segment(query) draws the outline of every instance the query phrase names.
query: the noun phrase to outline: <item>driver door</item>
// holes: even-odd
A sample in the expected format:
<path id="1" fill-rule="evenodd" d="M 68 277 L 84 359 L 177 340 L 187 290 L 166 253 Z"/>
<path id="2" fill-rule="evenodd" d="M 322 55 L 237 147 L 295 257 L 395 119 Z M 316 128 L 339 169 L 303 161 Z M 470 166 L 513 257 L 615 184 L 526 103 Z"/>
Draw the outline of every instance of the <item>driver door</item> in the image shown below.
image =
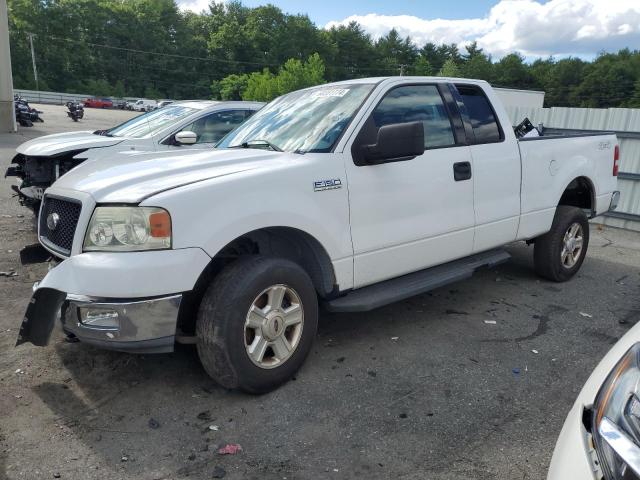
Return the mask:
<path id="1" fill-rule="evenodd" d="M 421 121 L 424 128 L 425 152 L 413 159 L 382 164 L 357 166 L 353 161 L 346 161 L 349 190 L 351 232 L 354 251 L 354 287 L 356 288 L 423 269 L 472 254 L 475 224 L 473 194 L 472 157 L 454 122 L 459 121 L 449 110 L 438 86 L 422 84 L 395 87 L 387 91 L 370 113 L 355 141 L 365 144 L 376 144 L 377 129 L 385 125 Z M 460 176 L 460 171 L 469 172 Z"/>

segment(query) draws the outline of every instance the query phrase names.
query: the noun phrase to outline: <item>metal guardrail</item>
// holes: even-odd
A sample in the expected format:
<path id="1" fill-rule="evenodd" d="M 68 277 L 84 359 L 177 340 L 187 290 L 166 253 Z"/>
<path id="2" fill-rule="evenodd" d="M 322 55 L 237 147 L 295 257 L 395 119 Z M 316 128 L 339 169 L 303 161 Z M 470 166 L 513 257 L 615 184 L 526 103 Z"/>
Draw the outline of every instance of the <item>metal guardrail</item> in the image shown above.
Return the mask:
<path id="1" fill-rule="evenodd" d="M 93 97 L 91 95 L 87 94 L 38 91 L 28 90 L 14 89 L 14 93 L 24 98 L 29 102 L 36 103 L 63 105 L 72 100 L 82 100 Z"/>

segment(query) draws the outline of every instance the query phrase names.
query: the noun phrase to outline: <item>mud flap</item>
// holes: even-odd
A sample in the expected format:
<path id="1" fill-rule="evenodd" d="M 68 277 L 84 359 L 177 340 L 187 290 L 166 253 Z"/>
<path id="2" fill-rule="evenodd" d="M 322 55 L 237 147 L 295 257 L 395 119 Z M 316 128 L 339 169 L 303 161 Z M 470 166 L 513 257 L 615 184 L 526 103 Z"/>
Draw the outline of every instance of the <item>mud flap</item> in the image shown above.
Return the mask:
<path id="1" fill-rule="evenodd" d="M 62 304 L 66 298 L 66 293 L 61 291 L 49 288 L 41 288 L 36 290 L 31 299 L 21 326 L 16 344 L 16 346 L 29 342 L 37 346 L 47 346 L 53 329 L 60 312 Z"/>

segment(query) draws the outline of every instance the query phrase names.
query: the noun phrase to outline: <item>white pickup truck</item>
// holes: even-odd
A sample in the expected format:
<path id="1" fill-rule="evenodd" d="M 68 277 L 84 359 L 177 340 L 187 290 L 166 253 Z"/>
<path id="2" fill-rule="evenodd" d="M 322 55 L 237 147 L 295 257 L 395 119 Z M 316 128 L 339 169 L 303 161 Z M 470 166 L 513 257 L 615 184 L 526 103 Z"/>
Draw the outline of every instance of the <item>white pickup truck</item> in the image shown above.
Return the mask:
<path id="1" fill-rule="evenodd" d="M 618 143 L 614 134 L 537 137 L 517 140 L 501 102 L 486 81 L 423 77 L 394 77 L 352 80 L 296 91 L 273 101 L 224 138 L 215 151 L 155 154 L 113 164 L 106 160 L 86 163 L 70 171 L 45 192 L 38 231 L 41 244 L 61 260 L 35 288 L 17 341 L 46 346 L 55 323 L 81 341 L 106 348 L 136 352 L 169 352 L 177 342 L 195 343 L 205 369 L 221 386 L 263 393 L 284 382 L 301 366 L 316 334 L 319 303 L 332 311 L 364 311 L 412 296 L 471 275 L 476 268 L 499 264 L 510 256 L 499 247 L 520 239 L 534 244 L 535 270 L 551 281 L 567 281 L 578 271 L 585 257 L 589 239 L 589 219 L 617 206 Z"/>

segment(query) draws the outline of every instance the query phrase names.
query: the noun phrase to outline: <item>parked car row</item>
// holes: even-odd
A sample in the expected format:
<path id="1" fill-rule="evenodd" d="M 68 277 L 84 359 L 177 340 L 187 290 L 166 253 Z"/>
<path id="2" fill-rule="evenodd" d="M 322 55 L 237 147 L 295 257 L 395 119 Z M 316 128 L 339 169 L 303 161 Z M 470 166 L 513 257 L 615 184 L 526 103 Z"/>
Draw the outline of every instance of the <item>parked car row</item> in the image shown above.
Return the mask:
<path id="1" fill-rule="evenodd" d="M 469 277 L 477 268 L 494 266 L 510 259 L 503 246 L 517 240 L 534 244 L 534 267 L 539 276 L 554 282 L 568 282 L 581 268 L 589 243 L 589 219 L 617 207 L 618 141 L 613 133 L 556 136 L 515 133 L 500 100 L 487 82 L 426 77 L 349 80 L 289 93 L 265 105 L 240 102 L 177 102 L 135 118 L 109 130 L 47 136 L 21 144 L 7 174 L 20 178 L 16 189 L 22 202 L 39 211 L 38 236 L 43 247 L 56 259 L 56 265 L 35 288 L 16 342 L 46 346 L 55 322 L 72 338 L 103 348 L 144 353 L 172 351 L 176 342 L 195 343 L 204 369 L 222 386 L 254 393 L 271 391 L 294 375 L 311 349 L 317 329 L 319 304 L 334 312 L 367 311 Z M 552 464 L 549 479 L 635 479 L 640 472 L 640 401 L 637 396 L 640 376 L 640 327 L 636 327 L 606 358 L 585 387 L 565 425 Z"/>
<path id="2" fill-rule="evenodd" d="M 84 106 L 90 108 L 114 108 L 145 112 L 151 111 L 173 103 L 173 100 L 160 100 L 160 101 L 145 99 L 136 99 L 130 100 L 93 97 L 83 101 Z"/>

